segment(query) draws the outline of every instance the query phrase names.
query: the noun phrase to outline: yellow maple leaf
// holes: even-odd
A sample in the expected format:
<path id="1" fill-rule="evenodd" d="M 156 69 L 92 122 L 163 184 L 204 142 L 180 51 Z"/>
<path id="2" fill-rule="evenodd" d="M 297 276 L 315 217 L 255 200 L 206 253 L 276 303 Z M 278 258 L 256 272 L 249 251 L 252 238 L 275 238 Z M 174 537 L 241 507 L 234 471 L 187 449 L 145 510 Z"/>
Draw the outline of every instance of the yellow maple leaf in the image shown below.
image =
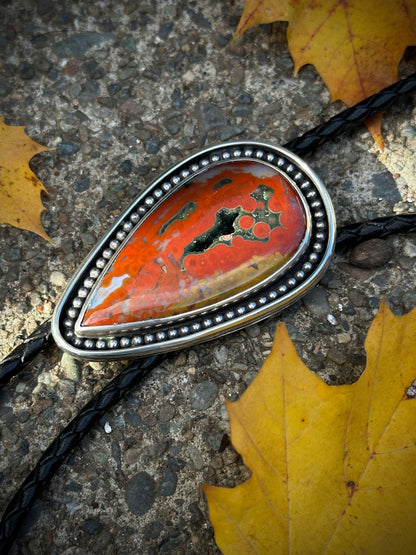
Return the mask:
<path id="1" fill-rule="evenodd" d="M 26 135 L 23 126 L 9 126 L 4 123 L 4 118 L 0 118 L 0 223 L 10 224 L 21 229 L 32 231 L 44 238 L 50 240 L 42 226 L 40 219 L 40 214 L 44 208 L 41 199 L 41 191 L 46 189 L 29 167 L 29 161 L 37 153 L 50 149 L 35 142 Z"/>
<path id="2" fill-rule="evenodd" d="M 416 542 L 416 401 L 407 393 L 416 376 L 414 339 L 416 332 L 416 308 L 406 316 L 395 317 L 383 303 L 366 339 L 367 366 L 359 380 L 353 385 L 329 386 L 307 368 L 299 358 L 284 326 L 277 329 L 273 350 L 257 377 L 237 402 L 227 403 L 230 419 L 232 441 L 253 473 L 249 480 L 233 489 L 204 485 L 217 543 L 224 554 L 334 554 L 414 554 Z"/>
<path id="3" fill-rule="evenodd" d="M 341 0 L 325 0 L 318 2 L 311 0 L 246 0 L 244 10 L 234 39 L 239 38 L 246 30 L 254 25 L 279 21 L 289 21 L 287 33 L 289 49 L 294 60 L 296 74 L 304 64 L 313 64 L 330 90 L 333 101 L 341 100 L 350 106 L 374 94 L 397 80 L 397 66 L 407 46 L 416 45 L 416 2 L 412 0 Z M 373 117 L 368 127 L 381 147 L 381 116 Z"/>

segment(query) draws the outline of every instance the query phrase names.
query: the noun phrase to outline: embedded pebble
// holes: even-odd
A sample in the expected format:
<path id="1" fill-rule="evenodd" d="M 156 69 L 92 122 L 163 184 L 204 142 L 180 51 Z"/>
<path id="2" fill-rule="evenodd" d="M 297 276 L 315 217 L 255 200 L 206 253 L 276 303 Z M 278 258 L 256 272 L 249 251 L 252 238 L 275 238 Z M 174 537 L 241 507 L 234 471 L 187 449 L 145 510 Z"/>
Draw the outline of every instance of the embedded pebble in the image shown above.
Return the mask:
<path id="1" fill-rule="evenodd" d="M 225 364 L 227 360 L 228 356 L 228 350 L 226 346 L 222 345 L 223 346 L 215 347 L 214 350 L 214 355 L 220 364 Z"/>
<path id="2" fill-rule="evenodd" d="M 9 80 L 2 78 L 0 80 L 0 97 L 6 97 L 12 91 L 12 87 L 9 81 Z"/>
<path id="3" fill-rule="evenodd" d="M 74 190 L 79 193 L 87 191 L 90 187 L 90 178 L 84 178 L 74 183 L 73 186 Z"/>
<path id="4" fill-rule="evenodd" d="M 125 101 L 119 106 L 120 111 L 127 114 L 137 116 L 143 113 L 143 107 L 139 103 L 134 101 L 130 99 L 129 99 Z"/>
<path id="5" fill-rule="evenodd" d="M 74 395 L 76 390 L 76 384 L 73 380 L 69 379 L 61 379 L 57 384 L 57 388 L 67 395 Z"/>
<path id="6" fill-rule="evenodd" d="M 221 141 L 226 141 L 230 139 L 243 133 L 243 129 L 241 127 L 234 125 L 227 125 L 229 126 L 225 126 L 219 133 L 219 136 Z"/>
<path id="7" fill-rule="evenodd" d="M 352 277 L 358 281 L 363 281 L 367 280 L 372 277 L 372 273 L 369 269 L 361 268 L 345 262 L 339 262 L 338 267 L 344 272 L 348 274 Z"/>
<path id="8" fill-rule="evenodd" d="M 152 521 L 146 525 L 144 529 L 144 535 L 146 539 L 157 539 L 159 536 L 163 529 L 163 524 L 159 521 Z"/>
<path id="9" fill-rule="evenodd" d="M 306 335 L 300 331 L 297 327 L 289 323 L 286 326 L 289 334 L 292 341 L 297 342 L 305 342 L 307 339 Z"/>
<path id="10" fill-rule="evenodd" d="M 240 106 L 236 105 L 232 110 L 233 115 L 237 117 L 246 117 L 251 115 L 253 111 L 252 107 L 246 106 Z"/>
<path id="11" fill-rule="evenodd" d="M 39 374 L 37 380 L 39 384 L 50 385 L 51 385 L 52 381 L 52 377 L 50 372 L 48 371 L 46 371 Z"/>
<path id="12" fill-rule="evenodd" d="M 178 120 L 174 119 L 171 119 L 166 122 L 166 127 L 170 134 L 172 135 L 176 135 L 180 132 L 181 128 L 181 124 Z"/>
<path id="13" fill-rule="evenodd" d="M 98 520 L 93 518 L 90 518 L 86 520 L 82 526 L 82 528 L 87 534 L 91 535 L 95 535 L 99 533 L 103 527 L 103 526 Z"/>
<path id="14" fill-rule="evenodd" d="M 62 142 L 58 145 L 57 150 L 58 154 L 65 155 L 72 155 L 78 152 L 80 148 L 79 145 L 71 142 Z"/>
<path id="15" fill-rule="evenodd" d="M 126 463 L 130 465 L 134 464 L 141 459 L 140 458 L 140 457 L 142 453 L 142 449 L 138 448 L 131 448 L 126 451 L 124 457 Z"/>
<path id="16" fill-rule="evenodd" d="M 211 103 L 202 103 L 199 107 L 200 116 L 203 127 L 207 130 L 209 130 L 227 125 L 227 119 L 225 115 L 222 110 L 215 105 Z"/>
<path id="17" fill-rule="evenodd" d="M 219 451 L 224 435 L 223 433 L 217 433 L 215 434 L 210 435 L 207 437 L 207 441 L 211 448 L 215 451 Z"/>
<path id="18" fill-rule="evenodd" d="M 203 381 L 195 386 L 191 391 L 189 395 L 191 404 L 191 407 L 195 410 L 205 410 L 212 406 L 217 396 L 218 392 L 218 386 L 214 382 L 208 381 Z"/>
<path id="19" fill-rule="evenodd" d="M 406 240 L 402 251 L 405 256 L 411 258 L 415 258 L 416 256 L 416 242 L 409 239 L 407 240 Z"/>
<path id="20" fill-rule="evenodd" d="M 134 427 L 132 428 L 137 428 L 140 424 L 142 420 L 141 419 L 139 415 L 135 412 L 128 411 L 124 413 L 124 419 L 127 425 Z"/>
<path id="21" fill-rule="evenodd" d="M 369 269 L 382 267 L 390 261 L 394 254 L 394 247 L 387 241 L 382 239 L 374 238 L 359 244 L 352 251 L 350 255 L 350 263 L 360 268 Z"/>
<path id="22" fill-rule="evenodd" d="M 67 279 L 64 273 L 60 271 L 53 271 L 50 275 L 50 281 L 53 286 L 58 287 L 60 288 L 65 286 L 67 282 Z"/>
<path id="23" fill-rule="evenodd" d="M 198 353 L 194 350 L 193 349 L 188 352 L 188 361 L 190 365 L 194 365 L 198 364 L 199 360 L 199 358 Z"/>
<path id="24" fill-rule="evenodd" d="M 76 33 L 63 40 L 58 42 L 53 45 L 53 49 L 58 56 L 65 57 L 81 57 L 94 46 L 101 44 L 114 38 L 114 35 L 105 33 L 100 33 L 92 31 L 83 31 L 85 32 Z"/>
<path id="25" fill-rule="evenodd" d="M 191 445 L 188 448 L 189 454 L 192 461 L 193 465 L 196 470 L 200 470 L 202 469 L 204 465 L 204 461 L 202 457 L 201 453 L 195 446 Z"/>
<path id="26" fill-rule="evenodd" d="M 339 344 L 345 344 L 350 342 L 351 340 L 351 335 L 348 333 L 344 332 L 337 335 L 337 340 Z"/>
<path id="27" fill-rule="evenodd" d="M 154 503 L 156 491 L 155 480 L 147 472 L 143 471 L 130 478 L 127 483 L 125 489 L 125 498 L 129 509 L 133 514 L 141 516 L 147 513 Z"/>
<path id="28" fill-rule="evenodd" d="M 167 404 L 169 405 L 165 405 L 160 409 L 159 416 L 159 420 L 162 422 L 167 422 L 171 421 L 175 414 L 175 408 L 173 405 Z"/>
<path id="29" fill-rule="evenodd" d="M 259 336 L 261 332 L 260 326 L 258 324 L 254 324 L 249 326 L 245 329 L 245 331 L 249 337 L 254 338 Z"/>
<path id="30" fill-rule="evenodd" d="M 27 80 L 32 79 L 35 75 L 35 70 L 32 64 L 28 63 L 29 62 L 23 61 L 19 66 L 18 70 L 21 78 Z"/>
<path id="31" fill-rule="evenodd" d="M 405 125 L 401 130 L 402 135 L 408 138 L 409 139 L 413 139 L 416 135 L 416 129 L 414 126 L 410 125 Z"/>
<path id="32" fill-rule="evenodd" d="M 79 382 L 81 375 L 80 364 L 78 360 L 77 360 L 67 353 L 63 353 L 61 359 L 61 368 L 63 376 L 69 380 L 76 382 Z"/>
<path id="33" fill-rule="evenodd" d="M 408 398 L 416 399 L 416 379 L 407 390 L 406 393 L 406 394 Z"/>
<path id="34" fill-rule="evenodd" d="M 328 350 L 327 355 L 328 359 L 340 365 L 345 364 L 346 360 L 347 360 L 345 354 L 345 353 L 334 347 L 332 347 Z"/>
<path id="35" fill-rule="evenodd" d="M 336 317 L 334 315 L 330 314 L 328 314 L 327 317 L 327 319 L 330 324 L 335 326 L 338 323 Z"/>
<path id="36" fill-rule="evenodd" d="M 409 311 L 413 309 L 416 305 L 416 289 L 412 289 L 404 294 L 402 298 L 403 304 L 406 311 Z"/>
<path id="37" fill-rule="evenodd" d="M 126 176 L 130 174 L 132 170 L 133 166 L 131 160 L 128 159 L 126 160 L 120 164 L 119 169 L 120 174 Z"/>
<path id="38" fill-rule="evenodd" d="M 311 290 L 308 294 L 303 297 L 302 302 L 311 313 L 315 316 L 321 319 L 325 318 L 330 311 L 330 306 L 328 300 L 328 293 L 321 287 L 317 286 Z"/>
<path id="39" fill-rule="evenodd" d="M 183 366 L 185 365 L 187 361 L 187 357 L 185 352 L 183 351 L 182 350 L 176 358 L 174 364 L 178 367 Z"/>
<path id="40" fill-rule="evenodd" d="M 159 488 L 158 493 L 163 496 L 170 496 L 174 494 L 176 490 L 178 480 L 178 476 L 172 471 L 168 469 L 166 469 L 163 474 L 161 479 Z"/>
<path id="41" fill-rule="evenodd" d="M 30 302 L 33 307 L 40 305 L 41 301 L 41 297 L 40 296 L 36 291 L 32 291 L 31 293 L 30 291 Z"/>
<path id="42" fill-rule="evenodd" d="M 243 363 L 235 362 L 232 367 L 232 371 L 239 374 L 242 373 L 244 374 L 248 369 L 248 365 L 244 363 Z"/>
<path id="43" fill-rule="evenodd" d="M 160 141 L 157 139 L 151 139 L 145 142 L 144 148 L 145 146 L 145 151 L 150 154 L 155 154 L 159 151 L 160 147 Z"/>
<path id="44" fill-rule="evenodd" d="M 105 366 L 105 362 L 99 361 L 89 361 L 88 364 L 91 368 L 92 370 L 97 371 L 97 372 L 102 371 Z"/>
<path id="45" fill-rule="evenodd" d="M 22 259 L 22 252 L 21 248 L 17 247 L 8 247 L 10 248 L 5 248 L 3 252 L 3 256 L 6 261 L 18 261 Z"/>
<path id="46" fill-rule="evenodd" d="M 16 392 L 19 393 L 23 393 L 27 388 L 26 384 L 22 382 L 18 382 L 16 385 Z"/>
<path id="47" fill-rule="evenodd" d="M 249 386 L 256 377 L 258 373 L 257 372 L 253 370 L 248 372 L 243 376 L 243 380 L 246 385 Z"/>

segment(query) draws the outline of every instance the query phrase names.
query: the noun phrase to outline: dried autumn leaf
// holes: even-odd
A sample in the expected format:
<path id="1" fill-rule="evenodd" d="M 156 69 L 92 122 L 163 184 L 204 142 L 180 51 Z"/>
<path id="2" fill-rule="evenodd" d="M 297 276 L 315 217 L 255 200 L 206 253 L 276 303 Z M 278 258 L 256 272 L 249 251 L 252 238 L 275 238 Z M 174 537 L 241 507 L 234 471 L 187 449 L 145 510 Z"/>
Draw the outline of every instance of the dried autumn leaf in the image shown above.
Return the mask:
<path id="1" fill-rule="evenodd" d="M 49 148 L 38 144 L 27 136 L 23 126 L 9 126 L 4 123 L 4 119 L 0 117 L 0 223 L 10 224 L 19 228 L 35 232 L 42 237 L 49 240 L 48 236 L 41 225 L 40 214 L 44 208 L 41 199 L 41 191 L 46 189 L 31 170 L 29 166 L 30 159 L 36 154 Z"/>
<path id="2" fill-rule="evenodd" d="M 330 554 L 351 553 L 380 554 L 413 554 L 416 540 L 416 402 L 407 392 L 416 375 L 415 360 L 416 309 L 404 317 L 395 317 L 384 304 L 373 322 L 366 341 L 367 366 L 360 379 L 353 385 L 329 386 L 307 369 L 298 356 L 284 326 L 278 327 L 272 352 L 258 376 L 237 403 L 227 403 L 233 443 L 253 473 L 249 480 L 233 489 L 204 486 L 217 543 L 224 554 L 269 553 Z"/>
<path id="3" fill-rule="evenodd" d="M 289 48 L 295 64 L 295 75 L 304 64 L 313 64 L 330 90 L 333 101 L 341 100 L 350 106 L 368 97 L 397 80 L 397 66 L 407 46 L 416 44 L 416 2 L 412 0 L 386 0 L 382 2 L 378 0 L 325 0 L 318 2 L 311 0 L 246 0 L 245 8 L 236 33 L 236 39 L 254 25 L 279 21 L 289 21 L 287 33 Z M 370 130 L 381 142 L 381 115 L 371 121 Z"/>

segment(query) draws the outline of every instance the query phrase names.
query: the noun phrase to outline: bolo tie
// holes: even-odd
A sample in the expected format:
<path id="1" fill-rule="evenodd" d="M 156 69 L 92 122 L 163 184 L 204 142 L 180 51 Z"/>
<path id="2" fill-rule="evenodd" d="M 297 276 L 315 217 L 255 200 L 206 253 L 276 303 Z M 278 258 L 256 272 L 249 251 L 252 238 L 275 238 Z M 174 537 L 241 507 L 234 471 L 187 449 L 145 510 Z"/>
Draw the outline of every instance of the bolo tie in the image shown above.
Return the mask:
<path id="1" fill-rule="evenodd" d="M 235 331 L 285 309 L 311 290 L 323 276 L 335 250 L 342 251 L 365 240 L 416 231 L 416 214 L 406 214 L 382 217 L 337 228 L 331 199 L 325 187 L 313 170 L 300 158 L 334 137 L 385 109 L 400 97 L 416 90 L 415 73 L 340 113 L 282 147 L 254 141 L 239 141 L 211 146 L 181 161 L 156 179 L 129 207 L 95 247 L 75 274 L 54 311 L 52 319 L 43 323 L 0 363 L 0 389 L 54 341 L 62 350 L 79 359 L 93 361 L 132 359 L 122 372 L 87 403 L 44 452 L 5 510 L 0 525 L 0 553 L 8 553 L 28 512 L 68 455 L 100 418 L 169 353 Z M 209 276 L 208 267 L 217 269 Z"/>

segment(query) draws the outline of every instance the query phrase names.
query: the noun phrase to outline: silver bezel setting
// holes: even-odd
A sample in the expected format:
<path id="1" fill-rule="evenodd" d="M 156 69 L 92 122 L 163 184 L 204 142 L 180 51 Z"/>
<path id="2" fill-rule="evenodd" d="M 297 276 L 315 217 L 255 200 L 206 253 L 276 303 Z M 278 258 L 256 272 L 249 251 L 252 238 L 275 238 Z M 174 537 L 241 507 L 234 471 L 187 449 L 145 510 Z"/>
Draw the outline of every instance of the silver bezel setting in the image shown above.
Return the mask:
<path id="1" fill-rule="evenodd" d="M 265 318 L 295 302 L 317 283 L 326 269 L 334 248 L 336 224 L 334 212 L 330 198 L 323 184 L 312 170 L 298 157 L 284 148 L 257 142 L 244 141 L 217 145 L 196 153 L 173 167 L 153 182 L 129 207 L 86 259 L 67 288 L 55 311 L 52 322 L 52 332 L 55 340 L 60 347 L 75 357 L 90 360 L 123 359 L 179 349 L 228 333 Z M 126 325 L 106 326 L 100 329 L 90 328 L 86 334 L 79 324 L 91 293 L 97 285 L 119 251 L 144 220 L 161 202 L 165 202 L 173 192 L 187 184 L 198 174 L 215 165 L 232 160 L 256 160 L 272 167 L 287 178 L 302 199 L 307 217 L 307 234 L 296 256 L 279 271 L 249 290 L 208 307 L 167 318 Z"/>

